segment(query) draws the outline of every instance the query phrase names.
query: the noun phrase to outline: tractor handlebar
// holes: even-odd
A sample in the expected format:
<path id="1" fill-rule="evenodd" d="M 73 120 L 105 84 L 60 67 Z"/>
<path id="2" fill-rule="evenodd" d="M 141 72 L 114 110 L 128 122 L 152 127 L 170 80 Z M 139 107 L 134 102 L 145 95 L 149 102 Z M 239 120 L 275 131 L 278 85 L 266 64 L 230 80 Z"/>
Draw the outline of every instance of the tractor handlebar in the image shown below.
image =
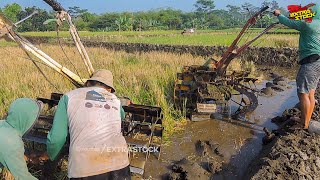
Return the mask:
<path id="1" fill-rule="evenodd" d="M 65 9 L 61 6 L 60 2 L 59 4 L 56 0 L 44 0 L 45 2 L 53 8 L 53 10 L 58 11 L 65 11 Z"/>

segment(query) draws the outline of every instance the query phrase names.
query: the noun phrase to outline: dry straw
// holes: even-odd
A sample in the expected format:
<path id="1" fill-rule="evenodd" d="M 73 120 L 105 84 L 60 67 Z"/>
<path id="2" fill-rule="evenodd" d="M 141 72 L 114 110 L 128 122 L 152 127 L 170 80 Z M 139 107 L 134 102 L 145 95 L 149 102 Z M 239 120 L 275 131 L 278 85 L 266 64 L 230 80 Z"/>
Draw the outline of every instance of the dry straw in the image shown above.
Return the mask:
<path id="1" fill-rule="evenodd" d="M 2 172 L 0 174 L 0 179 L 3 180 L 14 180 L 14 177 L 13 176 L 7 168 L 3 168 Z"/>
<path id="2" fill-rule="evenodd" d="M 179 125 L 185 120 L 183 114 L 179 111 L 174 110 L 173 97 L 173 90 L 176 73 L 181 71 L 182 67 L 188 65 L 199 65 L 205 62 L 203 58 L 196 58 L 189 54 L 180 55 L 160 52 L 140 53 L 128 53 L 121 51 L 113 51 L 98 47 L 96 48 L 88 48 L 88 52 L 91 57 L 92 62 L 95 69 L 108 69 L 112 71 L 114 76 L 114 82 L 118 96 L 125 96 L 131 98 L 134 103 L 157 106 L 162 107 L 165 118 L 166 136 L 172 133 L 174 129 L 178 129 Z M 15 99 L 19 97 L 29 97 L 33 98 L 40 97 L 50 97 L 50 92 L 57 92 L 57 90 L 48 83 L 36 69 L 30 60 L 26 59 L 24 52 L 17 47 L 0 47 L 0 85 L 0 117 L 4 116 L 10 103 Z M 51 45 L 40 45 L 41 50 L 42 49 L 59 62 L 69 68 L 74 72 L 78 71 L 83 78 L 88 78 L 85 68 L 75 48 L 73 47 L 65 47 L 68 58 L 74 63 L 75 69 L 62 52 L 59 46 Z M 60 90 L 64 93 L 69 91 L 74 88 L 69 82 L 60 75 L 44 65 L 40 65 L 50 81 Z M 239 67 L 238 60 L 235 65 L 231 65 L 231 67 Z"/>

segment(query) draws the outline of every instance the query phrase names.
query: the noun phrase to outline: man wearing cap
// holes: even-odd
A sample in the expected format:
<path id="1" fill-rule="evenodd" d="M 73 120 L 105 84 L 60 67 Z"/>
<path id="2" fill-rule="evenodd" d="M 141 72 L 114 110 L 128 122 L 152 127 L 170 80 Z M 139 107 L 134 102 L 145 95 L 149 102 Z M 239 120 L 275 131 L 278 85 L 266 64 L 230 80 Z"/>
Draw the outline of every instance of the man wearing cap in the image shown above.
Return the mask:
<path id="1" fill-rule="evenodd" d="M 111 179 L 117 179 L 121 180 L 130 179 L 130 174 L 127 144 L 121 132 L 121 119 L 124 119 L 124 112 L 120 104 L 120 100 L 114 95 L 115 89 L 113 85 L 113 77 L 111 72 L 107 70 L 98 70 L 93 75 L 86 83 L 86 87 L 77 89 L 69 92 L 62 97 L 58 105 L 55 115 L 52 128 L 47 137 L 47 149 L 48 155 L 51 160 L 55 160 L 66 141 L 69 129 L 70 141 L 68 167 L 68 177 L 71 179 L 86 179 L 90 180 Z"/>

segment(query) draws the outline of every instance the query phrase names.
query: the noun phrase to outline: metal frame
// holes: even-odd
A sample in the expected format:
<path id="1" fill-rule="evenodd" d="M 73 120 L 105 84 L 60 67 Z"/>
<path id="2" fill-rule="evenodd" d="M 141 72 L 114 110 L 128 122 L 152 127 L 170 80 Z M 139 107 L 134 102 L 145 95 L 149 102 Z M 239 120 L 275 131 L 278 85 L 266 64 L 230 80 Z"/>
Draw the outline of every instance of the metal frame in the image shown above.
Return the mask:
<path id="1" fill-rule="evenodd" d="M 269 7 L 265 7 L 256 13 L 249 19 L 236 38 L 223 55 L 220 61 L 214 62 L 215 68 L 212 69 L 205 66 L 188 66 L 184 67 L 182 73 L 178 73 L 174 88 L 174 98 L 176 106 L 182 109 L 186 108 L 188 113 L 193 121 L 193 115 L 204 115 L 198 112 L 207 112 L 215 108 L 209 105 L 207 109 L 198 109 L 199 106 L 205 108 L 206 101 L 213 101 L 217 104 L 226 104 L 231 100 L 231 96 L 236 95 L 231 91 L 237 91 L 241 95 L 245 96 L 249 99 L 249 103 L 242 97 L 240 103 L 234 102 L 240 106 L 237 111 L 233 114 L 234 118 L 241 117 L 254 111 L 258 105 L 258 100 L 256 94 L 255 95 L 256 90 L 250 86 L 255 85 L 257 79 L 248 77 L 249 72 L 234 72 L 231 74 L 226 74 L 227 68 L 233 59 L 240 55 L 245 50 L 254 42 L 269 31 L 279 23 L 272 24 L 252 39 L 240 47 L 237 46 L 245 34 L 245 33 L 251 26 L 257 22 L 258 18 L 263 16 L 263 14 Z M 217 92 L 209 93 L 208 86 L 214 86 L 218 88 Z M 224 95 L 224 101 L 218 98 L 213 94 L 220 94 Z M 218 89 L 223 87 L 230 87 L 229 92 L 227 89 L 222 92 Z M 209 115 L 204 118 L 205 120 L 210 118 L 210 113 L 206 113 Z"/>
<path id="2" fill-rule="evenodd" d="M 237 37 L 229 47 L 227 51 L 223 54 L 221 59 L 218 63 L 217 65 L 217 69 L 218 75 L 222 75 L 225 74 L 227 68 L 231 61 L 235 58 L 242 52 L 247 49 L 250 45 L 273 28 L 280 23 L 273 23 L 258 35 L 251 40 L 245 44 L 238 48 L 237 45 L 245 34 L 245 32 L 249 29 L 251 25 L 254 25 L 257 21 L 258 18 L 262 16 L 263 12 L 265 12 L 269 7 L 267 6 L 263 8 L 259 11 L 260 12 L 255 13 L 247 22 L 240 32 Z"/>

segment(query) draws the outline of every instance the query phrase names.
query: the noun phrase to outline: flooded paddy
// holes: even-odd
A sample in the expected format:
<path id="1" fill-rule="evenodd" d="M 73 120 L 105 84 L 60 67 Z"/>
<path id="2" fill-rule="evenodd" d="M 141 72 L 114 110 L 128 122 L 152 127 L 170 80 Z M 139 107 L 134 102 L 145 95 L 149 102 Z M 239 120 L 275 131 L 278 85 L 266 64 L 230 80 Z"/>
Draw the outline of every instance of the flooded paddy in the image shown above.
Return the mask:
<path id="1" fill-rule="evenodd" d="M 177 179 L 185 176 L 186 171 L 189 179 L 195 178 L 200 179 L 242 179 L 250 163 L 257 157 L 263 146 L 262 139 L 264 136 L 263 128 L 265 127 L 271 130 L 277 129 L 277 126 L 271 122 L 271 119 L 282 114 L 283 111 L 294 106 L 298 101 L 294 79 L 294 72 L 283 69 L 276 70 L 279 74 L 284 75 L 289 79 L 288 85 L 291 87 L 282 92 L 276 92 L 274 96 L 259 96 L 259 107 L 246 119 L 249 121 L 245 121 L 226 119 L 209 119 L 205 121 L 197 122 L 190 122 L 185 126 L 184 130 L 171 137 L 169 145 L 163 147 L 160 160 L 156 160 L 152 155 L 146 166 L 145 178 L 160 179 Z M 264 73 L 266 78 L 256 86 L 259 90 L 265 87 L 268 82 L 272 82 L 272 79 L 268 78 L 269 73 Z M 283 72 L 290 72 L 288 75 Z"/>

